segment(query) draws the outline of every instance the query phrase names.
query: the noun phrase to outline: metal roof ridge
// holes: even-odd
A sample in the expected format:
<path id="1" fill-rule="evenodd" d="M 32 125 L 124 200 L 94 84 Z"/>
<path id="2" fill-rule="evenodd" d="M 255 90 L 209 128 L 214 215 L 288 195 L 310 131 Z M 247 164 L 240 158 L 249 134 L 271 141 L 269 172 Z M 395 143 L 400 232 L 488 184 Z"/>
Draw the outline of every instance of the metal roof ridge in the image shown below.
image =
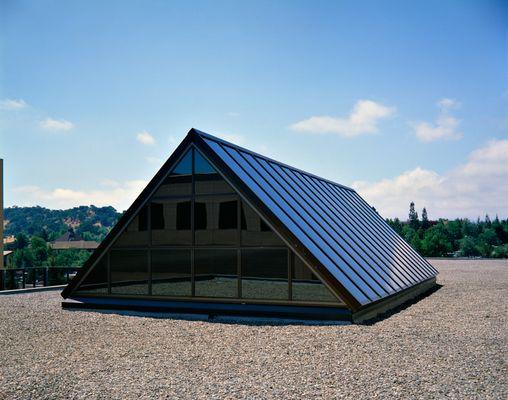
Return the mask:
<path id="1" fill-rule="evenodd" d="M 322 177 L 287 164 L 271 158 L 251 150 L 238 145 L 232 143 L 220 138 L 199 130 L 194 128 L 189 131 L 189 135 L 193 132 L 198 135 L 204 138 L 209 139 L 227 146 L 231 148 L 245 152 L 257 157 L 261 158 L 269 162 L 288 168 L 292 170 L 333 185 L 353 192 L 357 192 L 352 188 L 347 186 Z"/>

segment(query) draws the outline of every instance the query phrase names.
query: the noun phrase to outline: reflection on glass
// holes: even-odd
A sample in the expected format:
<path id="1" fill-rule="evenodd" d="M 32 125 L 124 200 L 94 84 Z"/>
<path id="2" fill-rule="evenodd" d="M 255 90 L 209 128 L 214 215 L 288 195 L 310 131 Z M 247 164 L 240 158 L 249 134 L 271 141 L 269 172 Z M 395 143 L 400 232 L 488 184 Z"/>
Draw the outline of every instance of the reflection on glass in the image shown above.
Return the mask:
<path id="1" fill-rule="evenodd" d="M 163 201 L 153 202 L 151 206 L 152 246 L 167 245 L 190 245 L 192 240 L 191 221 L 191 203 L 190 199 L 168 199 Z"/>
<path id="2" fill-rule="evenodd" d="M 104 256 L 94 267 L 88 274 L 82 282 L 76 292 L 80 294 L 108 294 L 108 280 L 107 265 L 106 256 Z"/>
<path id="3" fill-rule="evenodd" d="M 326 302 L 340 303 L 340 302 L 308 267 L 295 254 L 294 259 L 294 263 L 292 271 L 292 300 L 297 301 Z"/>
<path id="4" fill-rule="evenodd" d="M 148 255 L 147 251 L 137 250 L 112 250 L 110 253 L 111 288 L 111 294 L 134 295 L 148 295 Z"/>
<path id="5" fill-rule="evenodd" d="M 237 250 L 195 250 L 194 258 L 195 266 L 195 295 L 201 297 L 238 297 L 237 254 Z"/>
<path id="6" fill-rule="evenodd" d="M 241 241 L 243 246 L 285 246 L 282 241 L 247 203 L 243 201 L 241 203 Z"/>
<path id="7" fill-rule="evenodd" d="M 192 149 L 185 154 L 181 160 L 175 167 L 164 181 L 155 194 L 154 199 L 166 198 L 172 196 L 185 196 L 191 194 L 192 180 Z"/>
<path id="8" fill-rule="evenodd" d="M 198 245 L 233 245 L 237 243 L 238 232 L 237 231 L 238 222 L 237 213 L 237 199 L 235 195 L 224 195 L 220 196 L 211 196 L 196 198 L 195 205 L 195 243 Z"/>
<path id="9" fill-rule="evenodd" d="M 288 288 L 288 252 L 284 249 L 243 249 L 241 252 L 241 270 L 242 298 L 255 299 L 275 299 L 288 300 L 289 293 Z"/>
<path id="10" fill-rule="evenodd" d="M 191 296 L 191 252 L 189 249 L 175 250 L 153 250 L 151 254 L 152 272 L 152 295 L 157 296 Z"/>
<path id="11" fill-rule="evenodd" d="M 120 235 L 112 247 L 144 247 L 148 245 L 149 234 L 148 230 L 147 217 L 147 207 L 143 207 L 140 212 L 131 222 L 124 231 Z"/>
<path id="12" fill-rule="evenodd" d="M 232 188 L 217 172 L 201 154 L 199 151 L 195 151 L 195 194 L 214 194 L 231 193 L 235 191 Z"/>

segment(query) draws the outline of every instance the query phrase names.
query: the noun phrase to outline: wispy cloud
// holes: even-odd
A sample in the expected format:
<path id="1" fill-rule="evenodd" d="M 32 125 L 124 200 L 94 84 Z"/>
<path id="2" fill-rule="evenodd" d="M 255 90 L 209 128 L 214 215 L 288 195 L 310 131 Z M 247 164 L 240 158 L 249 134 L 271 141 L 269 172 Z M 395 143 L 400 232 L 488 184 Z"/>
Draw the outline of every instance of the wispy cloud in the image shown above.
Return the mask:
<path id="1" fill-rule="evenodd" d="M 137 134 L 136 137 L 139 142 L 145 145 L 154 145 L 156 141 L 155 140 L 155 139 L 150 133 L 145 130 Z"/>
<path id="2" fill-rule="evenodd" d="M 37 186 L 23 186 L 12 189 L 14 201 L 20 200 L 12 204 L 20 206 L 26 206 L 39 205 L 54 209 L 69 208 L 80 205 L 89 205 L 104 206 L 111 205 L 120 211 L 127 209 L 142 190 L 146 186 L 148 182 L 141 180 L 127 181 L 123 183 L 108 180 L 100 183 L 103 188 L 91 190 L 81 190 L 69 188 L 57 188 L 49 190 L 44 189 Z"/>
<path id="3" fill-rule="evenodd" d="M 461 121 L 451 115 L 450 114 L 450 110 L 459 108 L 461 104 L 452 99 L 447 98 L 443 98 L 436 103 L 439 108 L 439 114 L 434 124 L 425 122 L 420 122 L 413 124 L 415 134 L 420 141 L 427 143 L 439 140 L 457 140 L 462 138 L 463 134 L 457 130 Z"/>
<path id="4" fill-rule="evenodd" d="M 148 163 L 158 165 L 162 165 L 164 161 L 163 159 L 157 157 L 147 156 L 149 157 L 145 157 L 145 159 Z"/>
<path id="5" fill-rule="evenodd" d="M 391 179 L 386 179 L 373 183 L 358 181 L 351 185 L 386 217 L 406 217 L 405 211 L 412 200 L 420 207 L 426 207 L 433 218 L 444 217 L 448 218 L 461 217 L 475 218 L 486 213 L 493 215 L 497 213 L 501 217 L 508 217 L 508 184 L 508 140 L 493 140 L 482 147 L 470 153 L 467 161 L 463 164 L 442 174 L 419 167 L 405 172 Z"/>
<path id="6" fill-rule="evenodd" d="M 380 121 L 394 114 L 396 108 L 386 106 L 371 100 L 359 100 L 355 105 L 353 109 L 347 117 L 318 116 L 314 116 L 291 125 L 290 129 L 299 132 L 322 134 L 337 134 L 344 137 L 353 137 L 376 132 Z"/>
<path id="7" fill-rule="evenodd" d="M 1 101 L 0 102 L 0 109 L 5 110 L 17 110 L 22 109 L 27 107 L 29 105 L 22 99 L 5 99 Z"/>
<path id="8" fill-rule="evenodd" d="M 63 119 L 59 120 L 50 118 L 47 118 L 39 122 L 39 126 L 43 129 L 49 131 L 61 131 L 66 132 L 71 130 L 74 128 L 74 124 L 71 122 Z"/>
<path id="9" fill-rule="evenodd" d="M 227 112 L 226 115 L 230 117 L 237 117 L 241 115 L 237 112 Z"/>

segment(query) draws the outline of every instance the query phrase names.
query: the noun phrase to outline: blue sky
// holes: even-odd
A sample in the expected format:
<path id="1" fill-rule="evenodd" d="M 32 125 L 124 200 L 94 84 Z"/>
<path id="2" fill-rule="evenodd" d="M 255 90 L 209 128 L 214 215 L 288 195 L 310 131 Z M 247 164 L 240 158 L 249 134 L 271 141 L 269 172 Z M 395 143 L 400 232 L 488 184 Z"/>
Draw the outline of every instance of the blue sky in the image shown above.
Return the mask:
<path id="1" fill-rule="evenodd" d="M 140 1 L 4 1 L 0 3 L 0 156 L 5 159 L 5 205 L 43 205 L 54 209 L 83 204 L 111 204 L 120 209 L 126 208 L 191 127 L 215 134 L 298 167 L 355 188 L 384 215 L 406 217 L 409 200 L 415 200 L 418 209 L 426 205 L 431 218 L 461 216 L 475 218 L 486 213 L 508 216 L 508 65 L 508 4 L 500 1 L 390 1 L 192 2 Z"/>

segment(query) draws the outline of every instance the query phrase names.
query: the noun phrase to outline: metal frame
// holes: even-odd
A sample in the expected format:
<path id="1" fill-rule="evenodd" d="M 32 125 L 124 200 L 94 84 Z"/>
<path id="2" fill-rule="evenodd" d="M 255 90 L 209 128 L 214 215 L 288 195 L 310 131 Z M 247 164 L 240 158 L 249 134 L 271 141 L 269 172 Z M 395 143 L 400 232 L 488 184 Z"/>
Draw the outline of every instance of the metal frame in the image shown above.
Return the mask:
<path id="1" fill-rule="evenodd" d="M 152 246 L 150 208 L 148 206 L 149 246 L 142 249 L 148 251 L 148 261 L 149 293 L 152 294 L 152 275 L 150 258 L 152 249 L 191 248 L 191 295 L 195 295 L 194 252 L 196 248 L 225 248 L 237 250 L 238 293 L 241 297 L 241 248 L 256 248 L 256 246 L 241 246 L 241 200 L 249 205 L 288 247 L 288 273 L 289 299 L 292 298 L 292 273 L 295 255 L 304 263 L 338 299 L 342 299 L 350 310 L 356 312 L 397 297 L 401 293 L 409 293 L 412 289 L 427 283 L 437 275 L 437 271 L 389 227 L 386 223 L 354 190 L 278 162 L 191 128 L 186 137 L 122 217 L 91 257 L 83 269 L 61 294 L 65 298 L 70 297 L 89 272 L 111 246 L 139 211 L 144 207 L 188 149 L 193 147 L 192 158 L 191 229 L 195 231 L 194 205 L 196 196 L 194 184 L 194 163 L 195 151 L 199 151 L 233 189 L 238 197 L 237 208 L 237 244 L 212 246 L 196 245 L 193 233 L 191 246 Z M 180 300 L 217 302 L 283 304 L 276 300 L 257 300 L 237 298 L 209 298 L 185 297 Z M 282 220 L 273 209 L 274 204 L 285 214 Z M 347 286 L 355 289 L 356 295 L 343 284 L 342 279 L 348 280 Z M 108 256 L 108 285 L 110 286 L 110 269 Z M 257 193 L 252 186 L 252 181 L 258 185 Z M 302 230 L 293 232 L 291 225 Z M 115 297 L 129 298 L 115 293 Z M 289 225 L 283 222 L 284 218 L 290 221 Z M 262 197 L 270 200 L 266 205 Z M 244 182 L 241 173 L 249 180 Z M 288 300 L 292 305 L 298 302 Z M 155 295 L 149 299 L 159 299 Z M 306 241 L 313 246 L 308 248 Z"/>
<path id="2" fill-rule="evenodd" d="M 235 244 L 229 245 L 197 245 L 193 233 L 191 245 L 153 245 L 152 241 L 151 220 L 151 198 L 147 198 L 139 207 L 137 212 L 133 214 L 128 221 L 119 221 L 118 224 L 123 224 L 124 229 L 120 230 L 112 240 L 107 250 L 108 286 L 108 294 L 76 293 L 76 296 L 87 298 L 97 297 L 102 298 L 116 297 L 121 298 L 187 301 L 192 300 L 201 301 L 241 303 L 263 304 L 302 305 L 310 305 L 336 307 L 340 308 L 345 306 L 338 297 L 338 302 L 320 302 L 292 300 L 291 277 L 293 254 L 287 246 L 250 246 L 241 244 L 241 214 L 242 200 L 256 211 L 248 200 L 237 191 L 223 194 L 234 196 L 237 200 L 237 240 Z M 242 279 L 241 258 L 243 249 L 270 249 L 287 250 L 288 270 L 288 300 L 272 299 L 251 299 L 242 297 Z M 195 295 L 195 272 L 194 253 L 196 249 L 220 249 L 237 250 L 238 290 L 238 297 L 232 298 L 208 297 L 199 297 Z M 190 249 L 191 253 L 191 296 L 152 296 L 152 290 L 153 281 L 152 276 L 151 256 L 152 250 L 174 250 Z M 140 295 L 125 295 L 111 292 L 111 271 L 109 259 L 111 250 L 120 251 L 124 250 L 147 251 L 148 269 L 147 273 L 148 285 L 148 296 Z M 149 238 L 147 246 L 111 247 L 113 243 L 134 219 L 137 214 L 143 207 L 147 208 Z M 171 167 L 178 164 L 187 151 L 192 150 L 192 187 L 191 198 L 191 231 L 195 232 L 195 209 L 194 205 L 197 198 L 220 196 L 220 194 L 196 194 L 194 185 L 195 177 L 194 165 L 195 151 L 200 151 L 202 155 L 232 187 L 235 191 L 234 184 L 221 172 L 196 144 L 192 142 L 182 153 L 179 158 Z M 165 196 L 169 199 L 186 199 L 190 196 L 177 195 L 179 196 Z M 99 256 L 86 271 L 91 271 L 101 259 Z M 167 178 L 172 168 L 170 168 L 162 178 L 162 182 Z M 82 282 L 88 274 L 83 274 L 82 277 L 76 277 Z M 151 194 L 155 194 L 160 185 L 155 186 Z M 258 214 L 267 225 L 273 225 Z M 320 276 L 313 268 L 309 268 L 313 274 Z M 327 289 L 334 293 L 329 286 L 325 285 Z M 278 233 L 273 231 L 280 237 Z"/>

